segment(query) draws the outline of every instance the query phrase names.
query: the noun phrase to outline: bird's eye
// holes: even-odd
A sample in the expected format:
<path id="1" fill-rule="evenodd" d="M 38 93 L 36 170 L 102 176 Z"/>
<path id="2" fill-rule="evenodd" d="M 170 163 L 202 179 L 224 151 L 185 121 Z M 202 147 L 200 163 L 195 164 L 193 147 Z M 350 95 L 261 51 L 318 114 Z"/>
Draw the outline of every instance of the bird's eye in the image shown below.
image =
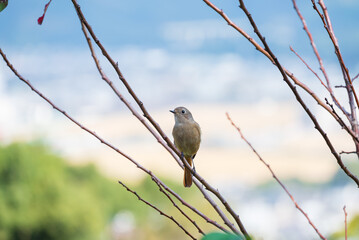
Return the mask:
<path id="1" fill-rule="evenodd" d="M 183 115 L 185 112 L 185 110 L 182 110 Z"/>

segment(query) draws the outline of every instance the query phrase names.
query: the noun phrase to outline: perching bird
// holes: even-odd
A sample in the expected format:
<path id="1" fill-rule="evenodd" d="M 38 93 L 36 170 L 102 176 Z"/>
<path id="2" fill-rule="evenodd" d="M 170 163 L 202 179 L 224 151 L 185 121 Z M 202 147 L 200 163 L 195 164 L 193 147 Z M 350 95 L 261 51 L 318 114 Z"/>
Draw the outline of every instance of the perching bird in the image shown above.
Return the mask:
<path id="1" fill-rule="evenodd" d="M 173 129 L 172 134 L 174 138 L 174 144 L 182 154 L 182 156 L 186 159 L 191 167 L 194 158 L 199 148 L 201 140 L 201 132 L 199 124 L 195 122 L 190 111 L 184 107 L 178 107 L 173 110 L 169 110 L 174 114 L 175 120 L 175 124 Z M 185 167 L 184 174 L 184 178 L 183 183 L 185 187 L 190 187 L 192 184 L 192 175 L 190 170 Z"/>

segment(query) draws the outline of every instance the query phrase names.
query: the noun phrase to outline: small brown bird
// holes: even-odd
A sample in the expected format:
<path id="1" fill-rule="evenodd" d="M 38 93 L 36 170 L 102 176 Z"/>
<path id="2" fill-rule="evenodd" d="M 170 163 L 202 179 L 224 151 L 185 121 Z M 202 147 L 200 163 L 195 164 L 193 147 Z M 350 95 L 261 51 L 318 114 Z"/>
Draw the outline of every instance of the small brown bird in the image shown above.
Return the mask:
<path id="1" fill-rule="evenodd" d="M 174 144 L 182 154 L 182 156 L 186 159 L 191 167 L 194 158 L 199 148 L 201 140 L 201 132 L 199 124 L 195 122 L 190 111 L 184 107 L 178 107 L 173 110 L 169 110 L 174 114 L 175 120 L 175 124 L 173 129 L 172 134 L 174 138 Z M 192 184 L 192 175 L 189 169 L 185 168 L 184 173 L 184 179 L 183 183 L 185 187 L 190 187 Z"/>

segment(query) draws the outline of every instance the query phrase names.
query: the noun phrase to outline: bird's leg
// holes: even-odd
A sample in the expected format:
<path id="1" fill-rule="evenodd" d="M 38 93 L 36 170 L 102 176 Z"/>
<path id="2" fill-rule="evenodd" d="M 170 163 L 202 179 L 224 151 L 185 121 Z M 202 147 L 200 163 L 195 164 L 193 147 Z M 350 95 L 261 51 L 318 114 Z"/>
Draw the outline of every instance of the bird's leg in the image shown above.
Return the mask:
<path id="1" fill-rule="evenodd" d="M 194 159 L 192 158 L 193 169 L 194 173 L 196 173 L 195 164 L 194 163 Z"/>

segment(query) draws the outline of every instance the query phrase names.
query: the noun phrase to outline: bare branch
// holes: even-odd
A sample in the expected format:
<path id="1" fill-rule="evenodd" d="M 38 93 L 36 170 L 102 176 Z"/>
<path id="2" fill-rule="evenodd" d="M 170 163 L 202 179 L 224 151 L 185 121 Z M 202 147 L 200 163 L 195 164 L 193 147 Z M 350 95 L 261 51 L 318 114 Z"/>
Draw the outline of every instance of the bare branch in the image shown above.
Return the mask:
<path id="1" fill-rule="evenodd" d="M 215 221 L 209 218 L 201 212 L 199 211 L 191 205 L 189 204 L 180 197 L 179 195 L 157 178 L 154 178 L 153 175 L 151 175 L 152 179 L 154 179 L 155 183 L 161 188 L 163 188 L 168 192 L 172 194 L 178 200 L 184 205 L 190 209 L 205 220 L 207 222 L 213 225 L 224 232 L 228 233 L 228 230 L 224 228 L 224 227 L 220 225 Z M 206 191 L 205 193 L 207 194 Z M 211 200 L 213 201 L 212 198 Z M 197 182 L 198 184 L 198 181 Z"/>
<path id="2" fill-rule="evenodd" d="M 168 195 L 166 191 L 164 191 L 164 190 L 160 184 L 156 184 L 159 186 L 160 193 L 161 191 L 171 202 L 174 206 L 176 208 L 177 208 L 180 213 L 184 216 L 197 228 L 198 232 L 202 234 L 202 235 L 206 235 L 205 234 L 201 228 L 197 225 L 197 223 L 186 214 L 174 201 L 169 194 Z"/>
<path id="3" fill-rule="evenodd" d="M 225 207 L 226 209 L 235 220 L 241 231 L 247 240 L 251 239 L 243 224 L 240 219 L 238 214 L 235 213 L 235 212 L 229 204 L 219 192 L 219 191 L 208 184 L 209 185 L 204 185 L 206 189 L 207 190 L 213 193 L 222 203 Z M 194 181 L 196 185 L 200 190 L 203 189 L 203 188 L 199 182 L 203 183 L 205 180 L 195 172 L 191 169 L 191 171 L 198 180 L 199 181 Z M 215 209 L 217 213 L 221 214 L 219 210 L 221 210 L 220 209 L 216 203 L 212 200 L 208 198 L 208 194 L 205 195 L 205 197 Z M 239 234 L 239 231 L 235 233 Z M 228 226 L 228 223 L 225 224 Z"/>
<path id="4" fill-rule="evenodd" d="M 316 57 L 319 64 L 321 70 L 326 80 L 326 86 L 319 77 L 308 65 L 291 47 L 291 49 L 302 61 L 317 77 L 329 93 L 332 99 L 335 104 L 343 113 L 348 119 L 350 122 L 351 120 L 351 116 L 339 102 L 335 96 L 330 83 L 329 77 L 326 71 L 321 57 L 315 44 L 311 33 L 308 28 L 305 20 L 296 4 L 296 0 L 292 0 L 293 6 L 296 12 L 302 23 L 304 31 L 305 31 L 309 39 L 311 45 Z"/>
<path id="5" fill-rule="evenodd" d="M 313 39 L 312 35 L 309 30 L 307 26 L 306 22 L 299 9 L 297 6 L 296 1 L 294 0 L 292 0 L 293 6 L 303 25 L 303 28 L 306 33 L 307 34 L 310 41 L 310 43 L 317 59 L 320 66 L 320 70 L 321 70 L 326 80 L 327 84 L 328 85 L 324 85 L 324 84 L 317 75 L 318 74 L 315 74 L 319 79 L 328 91 L 331 93 L 331 86 L 329 78 L 324 67 L 323 62 L 320 56 L 316 46 Z"/>
<path id="6" fill-rule="evenodd" d="M 268 163 L 263 160 L 263 159 L 255 149 L 252 145 L 244 136 L 240 129 L 232 120 L 229 114 L 227 112 L 226 114 L 227 118 L 233 127 L 237 130 L 241 137 L 251 149 L 262 163 L 266 166 L 269 171 L 271 172 L 272 176 L 283 189 L 285 191 L 292 201 L 297 209 L 303 214 L 309 223 L 319 236 L 322 240 L 326 239 L 319 231 L 313 223 L 307 214 L 298 204 L 295 200 L 291 193 L 289 192 L 285 186 L 278 178 L 273 171 Z"/>
<path id="7" fill-rule="evenodd" d="M 354 151 L 342 151 L 338 154 L 355 154 L 358 152 Z"/>
<path id="8" fill-rule="evenodd" d="M 343 77 L 347 87 L 347 90 L 353 117 L 353 119 L 355 114 L 356 115 L 355 111 L 354 100 L 352 97 L 352 95 L 354 96 L 357 108 L 358 106 L 359 108 L 359 101 L 355 90 L 350 77 L 349 72 L 345 64 L 336 38 L 332 27 L 328 12 L 323 0 L 318 0 L 318 4 L 319 4 L 324 14 L 321 13 L 318 8 L 314 0 L 311 0 L 314 9 L 317 13 L 321 19 L 326 30 L 332 42 L 340 65 L 342 69 Z M 356 116 L 355 116 L 355 120 L 357 119 Z"/>
<path id="9" fill-rule="evenodd" d="M 207 0 L 203 0 L 206 4 L 219 14 L 228 24 L 230 26 L 240 33 L 243 36 L 254 45 L 255 48 L 266 56 L 270 59 L 272 59 L 270 55 L 254 40 L 251 36 L 242 29 L 235 24 L 234 23 L 233 21 L 229 19 L 227 15 L 220 9 L 214 5 L 211 1 Z M 273 60 L 272 61 L 273 63 Z"/>
<path id="10" fill-rule="evenodd" d="M 173 216 L 170 216 L 165 213 L 149 202 L 140 197 L 136 192 L 132 190 L 123 183 L 120 181 L 117 182 L 122 185 L 125 189 L 135 195 L 138 199 L 139 200 L 143 202 L 150 207 L 154 209 L 158 212 L 160 213 L 160 215 L 164 216 L 171 220 L 172 221 L 180 228 L 190 237 L 195 240 L 197 239 L 189 233 Z"/>
<path id="11" fill-rule="evenodd" d="M 290 46 L 290 50 L 300 59 L 303 63 L 317 78 L 325 88 L 329 91 L 329 90 L 326 84 L 324 84 L 324 83 L 317 73 L 312 69 L 300 55 Z"/>
<path id="12" fill-rule="evenodd" d="M 336 112 L 333 105 L 329 103 L 328 99 L 326 98 L 325 97 L 326 104 L 329 105 L 332 110 L 333 114 L 335 114 L 337 116 L 338 120 L 337 120 L 341 127 L 345 129 L 352 137 L 354 142 L 357 143 L 359 143 L 359 140 L 357 136 L 355 136 L 355 135 L 352 131 L 344 122 Z"/>
<path id="13" fill-rule="evenodd" d="M 295 77 L 293 73 L 289 72 L 289 70 L 288 70 L 283 67 L 283 69 L 289 78 L 290 77 L 293 81 L 293 82 L 307 92 L 314 100 L 330 114 L 331 114 L 333 118 L 337 121 L 339 121 L 338 120 L 337 116 L 333 114 L 331 110 L 316 94 L 305 84 Z"/>
<path id="14" fill-rule="evenodd" d="M 347 237 L 347 215 L 346 208 L 345 204 L 343 208 L 344 214 L 345 219 L 344 217 L 345 228 L 345 240 L 349 239 Z"/>
<path id="15" fill-rule="evenodd" d="M 324 139 L 331 152 L 336 159 L 338 164 L 342 169 L 357 185 L 359 188 L 359 180 L 356 176 L 351 173 L 343 163 L 340 156 L 335 149 L 327 135 L 321 127 L 313 113 L 309 109 L 306 105 L 296 89 L 288 78 L 286 73 L 276 57 L 271 50 L 268 45 L 265 39 L 259 31 L 251 15 L 245 6 L 243 0 L 239 0 L 240 4 L 240 8 L 243 10 L 250 22 L 254 30 L 254 31 L 262 42 L 265 47 L 265 49 L 271 56 L 274 61 L 276 66 L 280 72 L 284 80 L 287 84 L 295 96 L 297 100 L 310 118 L 314 124 L 316 130 L 317 129 Z"/>
<path id="16" fill-rule="evenodd" d="M 339 102 L 335 96 L 330 85 L 329 79 L 327 79 L 328 86 L 324 84 L 320 77 L 318 75 L 305 61 L 291 46 L 290 49 L 303 63 L 318 79 L 321 83 L 327 90 L 330 94 L 334 102 L 343 113 L 348 119 L 350 122 L 351 120 L 350 114 L 345 110 L 346 109 L 342 106 L 341 106 Z M 322 60 L 320 58 L 319 62 L 322 64 Z M 321 67 L 321 69 L 324 69 L 324 67 Z M 326 77 L 326 72 L 325 75 Z"/>
<path id="17" fill-rule="evenodd" d="M 138 98 L 122 74 L 119 68 L 117 63 L 111 58 L 104 47 L 96 36 L 91 27 L 86 20 L 76 0 L 72 0 L 74 6 L 77 12 L 80 22 L 85 25 L 91 36 L 97 45 L 101 50 L 103 54 L 111 64 L 117 73 L 119 78 L 125 86 L 130 94 L 134 99 L 141 109 L 144 115 L 155 128 L 157 131 L 166 142 L 169 147 L 180 157 L 181 155 L 180 153 L 162 130 L 158 124 L 154 120 L 148 112 L 144 106 L 144 105 Z M 243 225 L 237 214 L 233 210 L 228 203 L 218 191 L 207 183 L 198 173 L 193 171 L 187 162 L 182 159 L 182 163 L 174 156 L 175 159 L 182 168 L 186 167 L 191 170 L 192 174 L 196 178 L 211 192 L 219 199 L 226 208 L 237 223 L 240 229 L 245 236 L 249 236 Z M 240 233 L 228 219 L 221 209 L 217 206 L 213 205 L 214 201 L 209 201 L 210 203 L 221 217 L 227 226 L 234 232 L 238 234 Z M 205 192 L 203 188 L 199 188 L 199 189 L 208 201 L 211 197 L 207 194 Z M 116 92 L 112 84 L 111 83 L 111 88 Z M 200 185 L 196 184 L 197 188 Z M 157 138 L 158 142 L 160 140 Z"/>

